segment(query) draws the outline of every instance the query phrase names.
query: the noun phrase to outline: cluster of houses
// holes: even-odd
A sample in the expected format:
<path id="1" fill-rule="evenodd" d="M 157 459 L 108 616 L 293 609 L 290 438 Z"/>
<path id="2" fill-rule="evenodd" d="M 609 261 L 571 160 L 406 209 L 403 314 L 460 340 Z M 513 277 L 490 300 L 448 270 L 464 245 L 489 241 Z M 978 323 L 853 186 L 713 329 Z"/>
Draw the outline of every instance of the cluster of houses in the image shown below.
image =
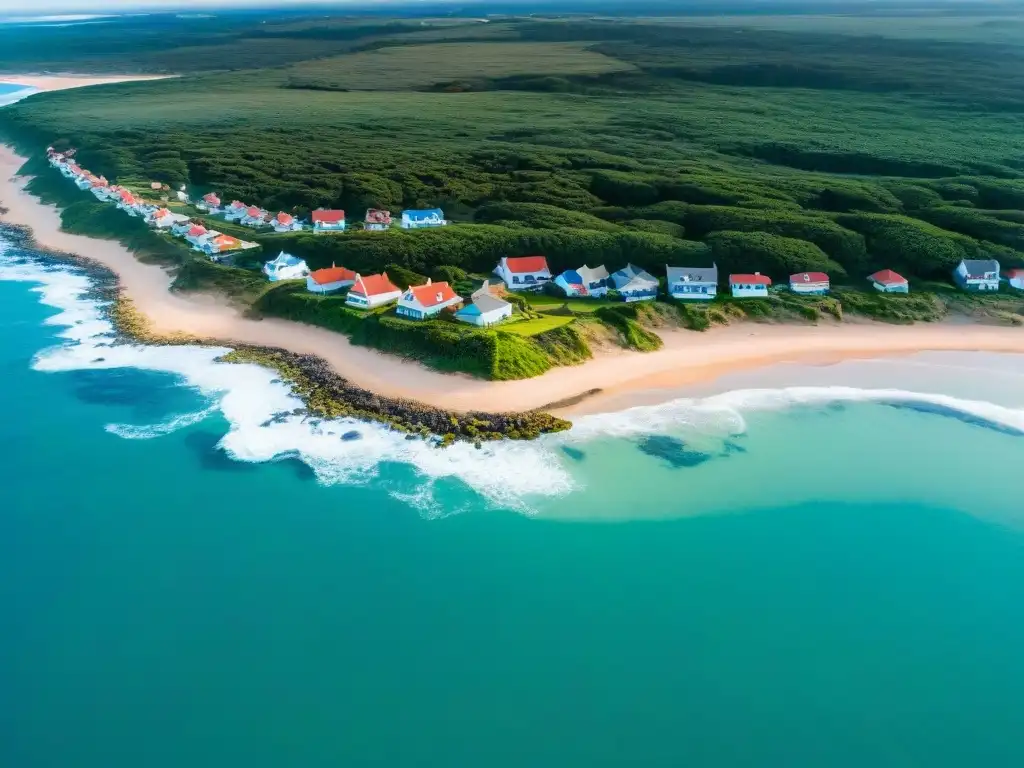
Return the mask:
<path id="1" fill-rule="evenodd" d="M 600 298 L 613 289 L 626 302 L 656 299 L 659 289 L 659 280 L 633 263 L 611 274 L 604 265 L 567 270 L 553 277 L 543 256 L 504 257 L 494 271 L 510 290 L 539 290 L 552 281 L 567 297 Z M 716 298 L 719 284 L 718 267 L 714 263 L 709 267 L 666 267 L 667 294 L 675 299 L 704 301 Z M 997 260 L 962 260 L 953 274 L 954 281 L 966 291 L 998 291 L 1002 273 Z M 757 272 L 751 274 L 728 274 L 728 284 L 731 295 L 736 298 L 767 298 L 773 282 L 769 277 Z M 788 286 L 790 291 L 799 295 L 827 295 L 831 288 L 829 275 L 823 272 L 801 272 L 789 276 Z M 909 294 L 909 280 L 890 269 L 883 269 L 867 277 L 877 292 Z M 1024 268 L 1006 271 L 1004 278 L 1013 288 L 1024 290 Z"/>
<path id="2" fill-rule="evenodd" d="M 57 152 L 52 147 L 47 150 L 48 162 L 81 189 L 90 191 L 98 200 L 115 204 L 117 208 L 134 217 L 142 218 L 148 225 L 185 240 L 196 250 L 204 253 L 215 260 L 232 251 L 258 248 L 257 244 L 243 241 L 191 221 L 189 217 L 175 212 L 163 205 L 146 200 L 124 187 L 109 182 L 105 177 L 96 175 L 81 167 L 74 159 L 75 151 Z M 155 191 L 162 191 L 164 186 L 154 182 L 150 187 Z"/>
<path id="3" fill-rule="evenodd" d="M 487 281 L 466 300 L 459 296 L 448 282 L 427 280 L 424 284 L 401 289 L 394 284 L 386 273 L 362 275 L 352 270 L 332 264 L 331 267 L 311 271 L 303 260 L 282 251 L 276 258 L 264 264 L 263 271 L 270 281 L 275 281 L 305 278 L 307 290 L 313 293 L 326 294 L 347 289 L 345 304 L 359 309 L 368 310 L 395 303 L 397 316 L 414 320 L 429 319 L 446 310 L 452 312 L 456 320 L 481 327 L 492 325 L 510 317 L 512 313 L 512 305 L 501 297 L 497 286 L 493 286 Z"/>
<path id="4" fill-rule="evenodd" d="M 212 215 L 221 215 L 225 220 L 236 222 L 242 225 L 255 228 L 270 227 L 276 232 L 303 231 L 308 225 L 291 214 L 282 211 L 275 214 L 259 207 L 235 200 L 225 205 L 216 193 L 208 193 L 196 204 L 199 209 Z M 345 232 L 347 227 L 345 210 L 321 208 L 311 212 L 308 227 L 314 232 Z M 406 210 L 401 213 L 400 227 L 404 229 L 418 229 L 444 226 L 448 224 L 441 209 Z M 368 209 L 363 220 L 363 230 L 373 232 L 387 231 L 394 225 L 390 210 Z"/>

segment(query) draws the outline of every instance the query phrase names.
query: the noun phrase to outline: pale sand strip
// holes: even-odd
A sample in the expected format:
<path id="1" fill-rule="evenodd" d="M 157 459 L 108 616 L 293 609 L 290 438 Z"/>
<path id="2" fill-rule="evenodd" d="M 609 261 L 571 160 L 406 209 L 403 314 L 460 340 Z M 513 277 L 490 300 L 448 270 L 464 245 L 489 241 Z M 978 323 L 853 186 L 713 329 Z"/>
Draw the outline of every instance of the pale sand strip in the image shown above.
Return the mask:
<path id="1" fill-rule="evenodd" d="M 1023 329 L 963 324 L 934 324 L 896 327 L 872 323 L 829 324 L 818 326 L 791 326 L 743 324 L 702 333 L 683 331 L 662 332 L 665 348 L 655 353 L 607 352 L 580 366 L 557 368 L 538 378 L 511 382 L 489 382 L 431 371 L 420 365 L 351 345 L 344 336 L 326 330 L 278 319 L 250 320 L 212 296 L 184 296 L 168 292 L 171 278 L 163 268 L 140 263 L 119 243 L 60 232 L 58 211 L 22 191 L 27 180 L 11 178 L 24 160 L 0 145 L 0 204 L 9 210 L 5 220 L 30 227 L 41 246 L 94 259 L 119 275 L 124 291 L 158 331 L 184 333 L 242 343 L 278 347 L 322 357 L 352 383 L 389 396 L 407 398 L 454 410 L 515 411 L 538 408 L 600 388 L 603 392 L 559 411 L 566 414 L 600 411 L 602 403 L 613 399 L 618 409 L 629 404 L 629 392 L 644 392 L 644 402 L 650 402 L 652 390 L 664 390 L 666 400 L 677 395 L 672 388 L 714 378 L 726 373 L 788 361 L 819 363 L 937 350 L 1010 352 L 1024 353 Z"/>
<path id="2" fill-rule="evenodd" d="M 122 82 L 164 79 L 175 75 L 93 75 L 67 74 L 18 74 L 0 73 L 0 83 L 21 85 L 43 91 L 53 91 L 73 88 Z"/>

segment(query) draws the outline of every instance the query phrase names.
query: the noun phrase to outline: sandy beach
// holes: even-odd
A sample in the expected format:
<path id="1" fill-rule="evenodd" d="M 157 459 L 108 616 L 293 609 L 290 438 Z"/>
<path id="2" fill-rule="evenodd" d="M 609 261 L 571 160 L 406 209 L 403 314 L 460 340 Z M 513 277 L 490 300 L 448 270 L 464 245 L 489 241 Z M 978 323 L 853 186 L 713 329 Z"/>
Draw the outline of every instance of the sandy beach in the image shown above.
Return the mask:
<path id="1" fill-rule="evenodd" d="M 42 247 L 85 257 L 117 273 L 124 291 L 158 332 L 181 332 L 223 341 L 277 347 L 320 356 L 352 383 L 385 395 L 410 399 L 453 410 L 517 411 L 541 408 L 600 388 L 600 392 L 553 411 L 570 416 L 677 397 L 679 387 L 708 381 L 725 374 L 785 362 L 820 364 L 938 350 L 1024 353 L 1024 329 L 964 324 L 926 324 L 909 326 L 857 323 L 809 326 L 742 324 L 701 333 L 678 330 L 663 332 L 664 348 L 656 352 L 606 351 L 583 365 L 555 369 L 536 379 L 506 382 L 490 382 L 432 371 L 421 365 L 350 344 L 344 336 L 323 329 L 278 319 L 250 320 L 214 296 L 172 294 L 169 290 L 172 278 L 162 267 L 140 263 L 119 243 L 61 232 L 58 209 L 41 203 L 22 189 L 29 179 L 14 175 L 25 160 L 0 144 L 0 205 L 8 210 L 1 220 L 29 227 Z"/>
<path id="2" fill-rule="evenodd" d="M 132 81 L 164 79 L 173 75 L 90 75 L 68 74 L 46 74 L 0 74 L 0 84 L 15 84 L 37 89 L 42 92 L 61 90 L 72 88 Z"/>

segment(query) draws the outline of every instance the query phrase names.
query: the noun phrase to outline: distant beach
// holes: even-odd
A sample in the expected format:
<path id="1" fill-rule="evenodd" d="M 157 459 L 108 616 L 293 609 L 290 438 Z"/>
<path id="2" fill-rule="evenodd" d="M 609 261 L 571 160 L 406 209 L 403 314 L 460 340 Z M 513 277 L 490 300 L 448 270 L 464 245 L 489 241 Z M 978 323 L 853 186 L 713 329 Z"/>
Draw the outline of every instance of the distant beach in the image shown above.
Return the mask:
<path id="1" fill-rule="evenodd" d="M 21 74 L 0 73 L 0 84 L 20 85 L 42 92 L 63 90 L 80 87 L 135 81 L 166 79 L 175 75 L 103 75 L 57 74 L 27 73 Z"/>

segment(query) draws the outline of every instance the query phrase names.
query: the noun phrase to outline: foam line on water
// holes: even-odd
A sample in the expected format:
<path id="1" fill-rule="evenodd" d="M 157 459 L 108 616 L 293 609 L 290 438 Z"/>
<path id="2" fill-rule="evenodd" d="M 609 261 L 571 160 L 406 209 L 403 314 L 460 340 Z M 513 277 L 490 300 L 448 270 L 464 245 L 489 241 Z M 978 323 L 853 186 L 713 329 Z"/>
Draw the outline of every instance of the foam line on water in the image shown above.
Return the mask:
<path id="1" fill-rule="evenodd" d="M 73 266 L 55 264 L 18 250 L 0 236 L 0 279 L 30 282 L 43 303 L 58 310 L 46 323 L 61 328 L 62 343 L 38 353 L 32 365 L 38 370 L 52 372 L 130 367 L 178 374 L 183 384 L 199 390 L 211 400 L 210 408 L 199 413 L 180 415 L 153 426 L 108 425 L 111 432 L 127 439 L 153 438 L 183 429 L 219 410 L 230 426 L 218 446 L 238 461 L 267 462 L 291 455 L 303 460 L 323 484 L 372 482 L 385 464 L 411 465 L 414 479 L 387 489 L 395 496 L 418 507 L 428 517 L 451 513 L 437 502 L 433 492 L 438 483 L 462 482 L 496 505 L 529 512 L 536 498 L 567 495 L 581 486 L 562 447 L 607 438 L 638 439 L 645 435 L 678 434 L 690 441 L 727 439 L 747 431 L 747 417 L 754 412 L 820 406 L 838 402 L 933 405 L 931 413 L 959 413 L 975 421 L 1024 433 L 1024 410 L 943 395 L 895 389 L 866 389 L 847 387 L 798 387 L 738 390 L 702 398 L 682 398 L 667 403 L 581 417 L 570 431 L 529 442 L 503 441 L 485 444 L 479 449 L 463 442 L 442 450 L 375 424 L 351 419 L 319 420 L 300 414 L 302 404 L 273 371 L 254 365 L 215 362 L 227 349 L 189 346 L 161 347 L 118 343 L 102 302 L 89 296 L 93 286 L 88 274 Z"/>

